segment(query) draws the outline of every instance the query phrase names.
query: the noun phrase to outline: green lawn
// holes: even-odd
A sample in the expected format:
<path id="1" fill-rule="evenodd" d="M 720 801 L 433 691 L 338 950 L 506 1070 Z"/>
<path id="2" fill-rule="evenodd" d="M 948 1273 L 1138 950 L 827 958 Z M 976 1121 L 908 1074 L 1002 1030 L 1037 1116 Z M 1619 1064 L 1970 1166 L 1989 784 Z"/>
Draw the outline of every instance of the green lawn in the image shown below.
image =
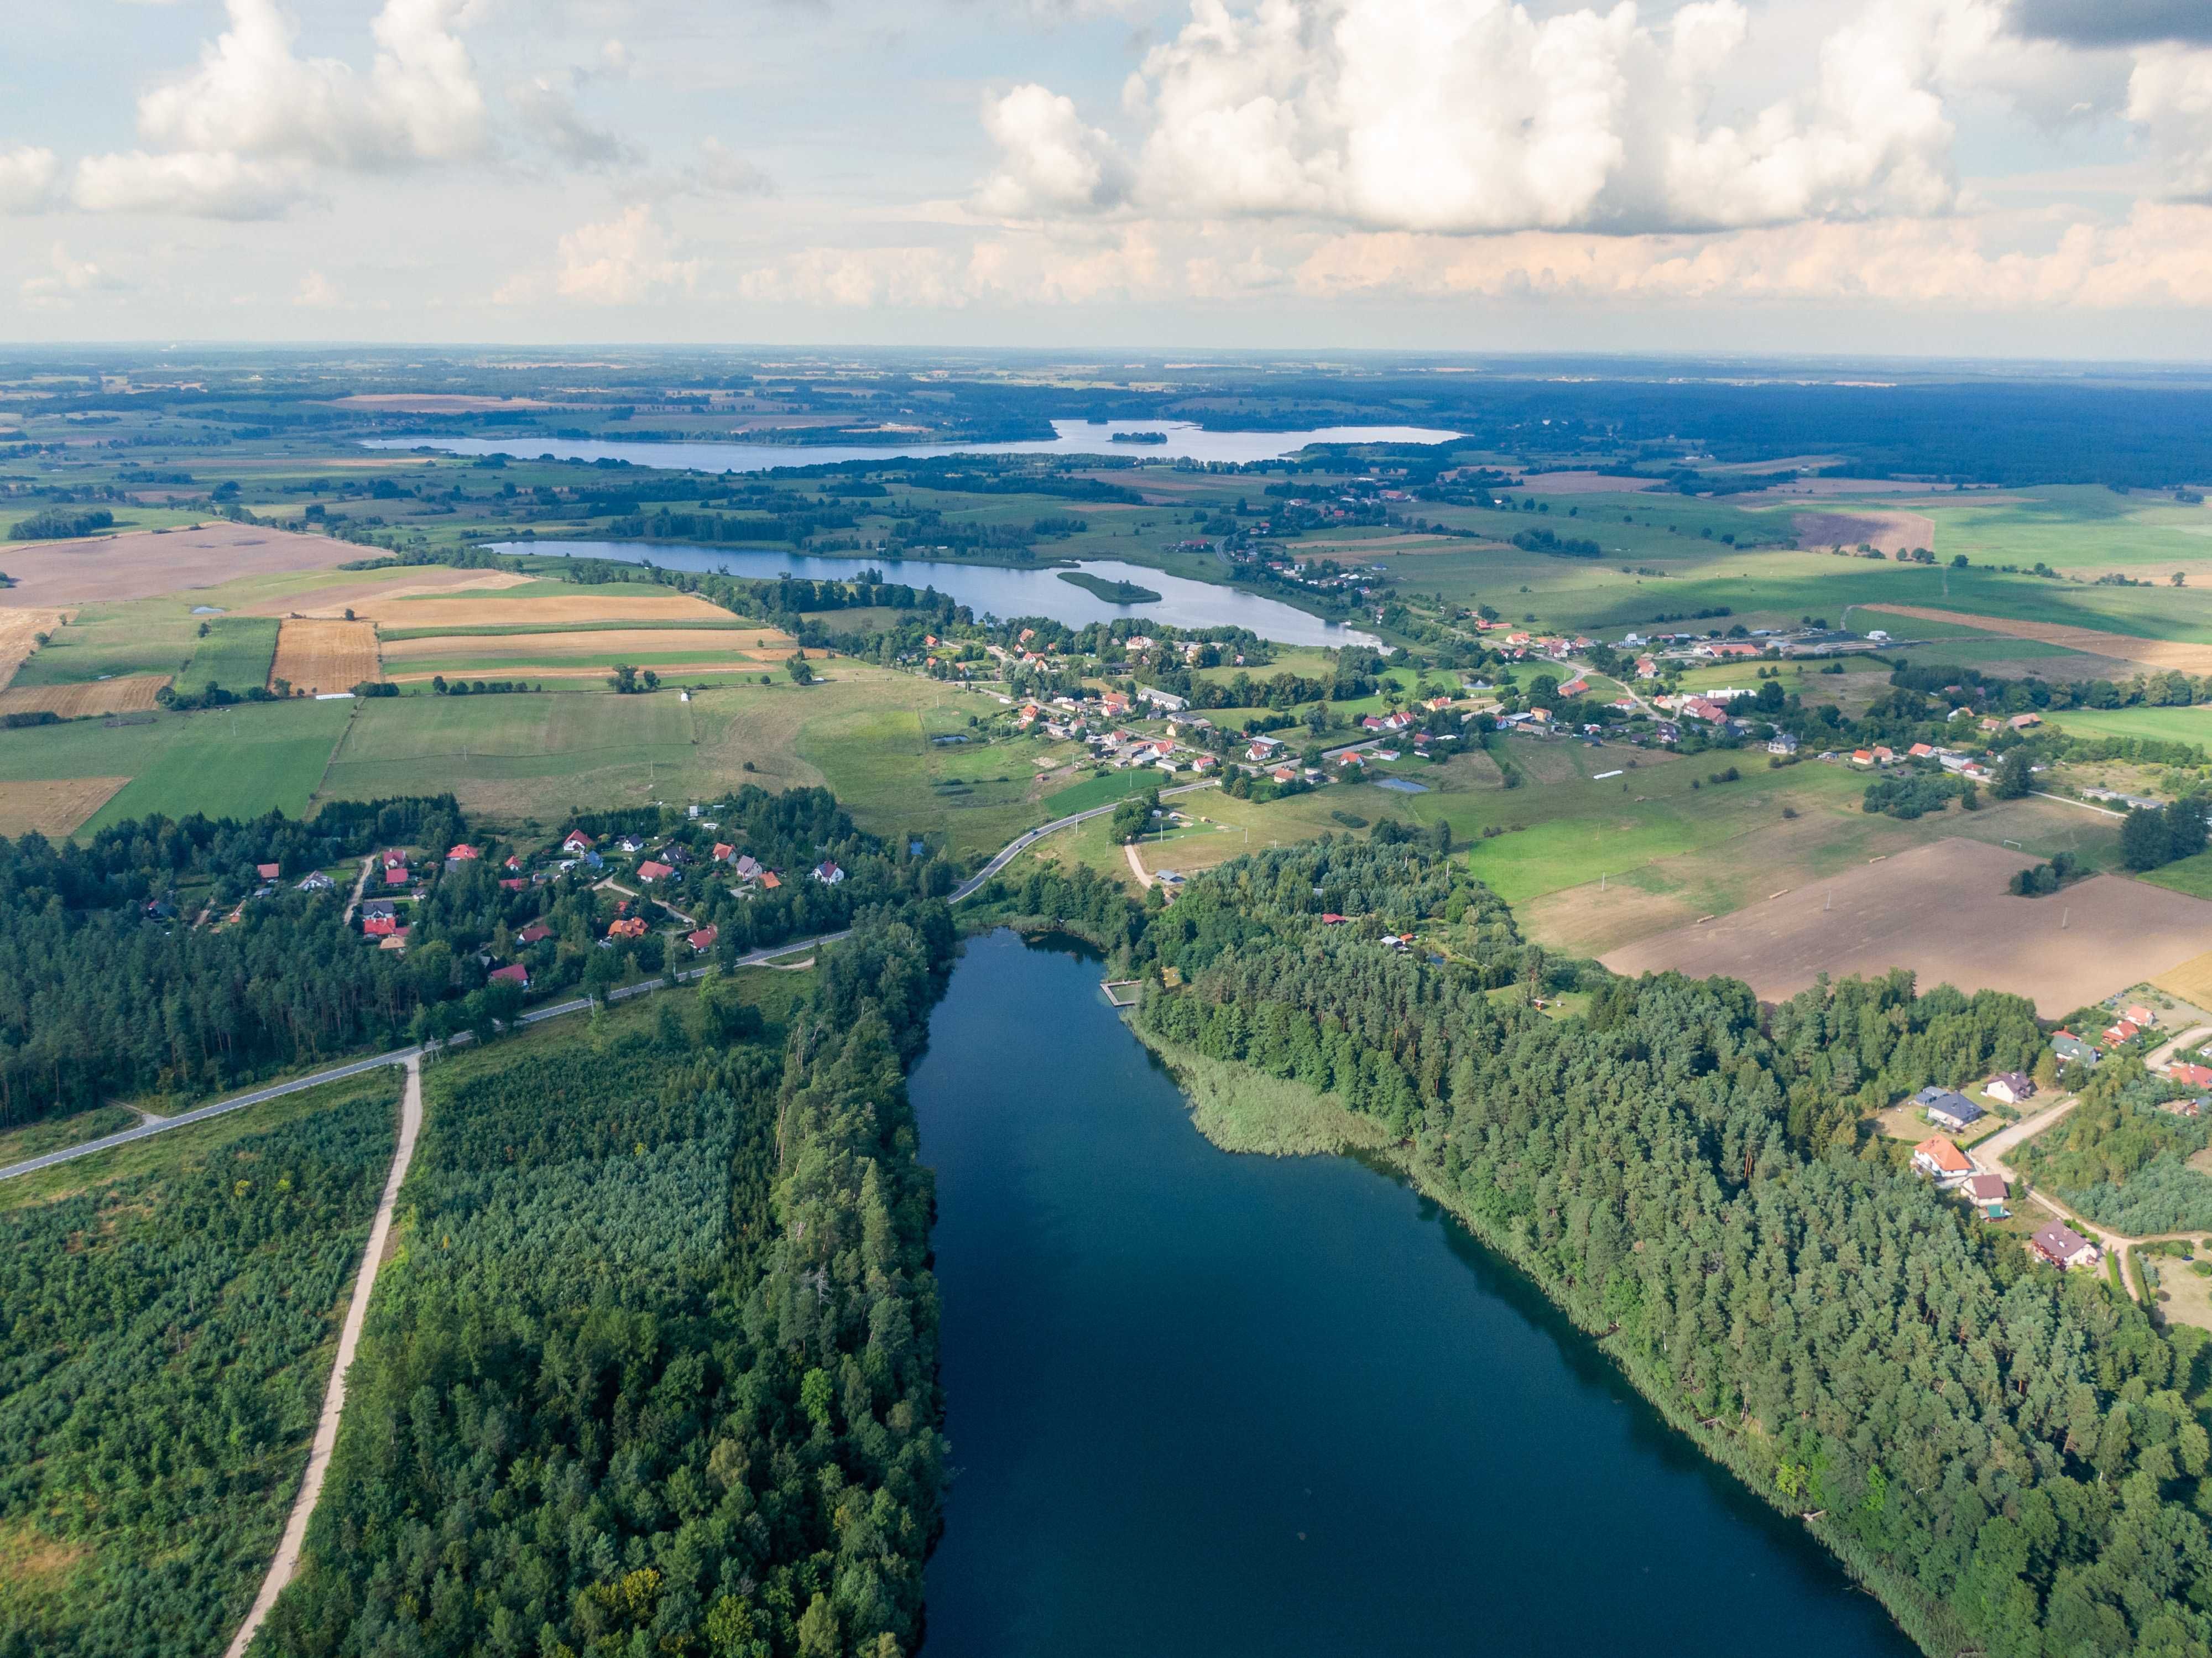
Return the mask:
<path id="1" fill-rule="evenodd" d="M 191 659 L 176 680 L 179 694 L 198 694 L 212 683 L 236 692 L 266 685 L 273 660 L 280 623 L 275 618 L 223 616 L 204 619 L 204 634 L 195 639 Z"/>
<path id="2" fill-rule="evenodd" d="M 1158 787 L 1170 787 L 1199 780 L 1187 772 L 1170 775 L 1152 767 L 1133 767 L 1125 771 L 1109 771 L 1103 775 L 1089 777 L 1046 796 L 1044 805 L 1050 817 L 1060 817 L 1107 804 Z"/>
<path id="3" fill-rule="evenodd" d="M 2212 852 L 2206 852 L 2142 874 L 2139 878 L 2147 883 L 2194 897 L 2212 899 Z"/>
<path id="4" fill-rule="evenodd" d="M 19 687 L 77 683 L 105 677 L 144 674 L 176 675 L 195 652 L 198 622 L 184 601 L 163 599 L 79 606 L 72 621 L 53 632 L 49 642 L 24 663 L 11 683 Z"/>
<path id="5" fill-rule="evenodd" d="M 131 780 L 85 825 L 82 833 L 146 815 L 251 817 L 276 807 L 295 815 L 307 811 L 313 790 L 356 706 L 349 701 L 320 702 L 304 699 L 279 703 L 246 704 L 191 714 L 157 713 L 149 724 L 112 728 L 88 720 L 8 732 L 0 738 L 0 781 L 127 775 Z"/>

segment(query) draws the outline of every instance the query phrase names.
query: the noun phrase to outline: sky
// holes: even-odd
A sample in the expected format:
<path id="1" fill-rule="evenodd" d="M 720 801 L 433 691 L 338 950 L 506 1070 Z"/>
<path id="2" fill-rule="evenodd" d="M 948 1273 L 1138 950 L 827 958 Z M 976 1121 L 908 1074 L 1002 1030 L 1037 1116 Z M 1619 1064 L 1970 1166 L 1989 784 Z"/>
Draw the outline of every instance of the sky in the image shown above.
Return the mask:
<path id="1" fill-rule="evenodd" d="M 2212 0 L 1702 0 L 1595 5 L 1510 0 L 6 0 L 9 50 L 0 59 L 0 337 L 19 342 L 185 340 L 1558 350 L 2212 360 Z"/>

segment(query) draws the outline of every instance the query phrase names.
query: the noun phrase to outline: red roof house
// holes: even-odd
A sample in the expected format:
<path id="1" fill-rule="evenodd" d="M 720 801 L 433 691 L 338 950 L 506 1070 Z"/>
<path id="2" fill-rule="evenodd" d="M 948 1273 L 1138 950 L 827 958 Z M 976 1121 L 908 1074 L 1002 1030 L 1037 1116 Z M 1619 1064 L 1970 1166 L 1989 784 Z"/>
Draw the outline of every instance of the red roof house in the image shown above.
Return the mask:
<path id="1" fill-rule="evenodd" d="M 711 925 L 688 934 L 687 941 L 696 953 L 703 954 L 713 948 L 719 937 L 719 927 Z"/>
<path id="2" fill-rule="evenodd" d="M 638 866 L 637 874 L 641 882 L 648 884 L 672 874 L 676 872 L 672 865 L 648 859 Z"/>
<path id="3" fill-rule="evenodd" d="M 526 990 L 530 983 L 527 968 L 520 963 L 495 969 L 488 975 L 490 983 L 514 983 Z"/>
<path id="4" fill-rule="evenodd" d="M 260 878 L 265 881 L 272 881 L 277 879 L 281 874 L 281 865 L 277 863 L 260 863 L 256 865 L 257 873 Z"/>
<path id="5" fill-rule="evenodd" d="M 526 946 L 538 943 L 551 936 L 552 931 L 549 924 L 541 920 L 531 923 L 516 935 L 518 943 Z"/>

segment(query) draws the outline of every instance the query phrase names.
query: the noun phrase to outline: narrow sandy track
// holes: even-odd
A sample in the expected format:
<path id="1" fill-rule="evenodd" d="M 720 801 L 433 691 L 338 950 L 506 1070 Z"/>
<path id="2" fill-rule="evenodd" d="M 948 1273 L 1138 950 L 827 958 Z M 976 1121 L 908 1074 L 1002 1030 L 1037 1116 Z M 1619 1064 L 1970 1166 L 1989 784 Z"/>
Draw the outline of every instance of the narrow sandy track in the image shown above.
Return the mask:
<path id="1" fill-rule="evenodd" d="M 297 1569 L 307 1527 L 319 1497 L 334 1448 L 345 1399 L 347 1373 L 354 1358 L 380 1266 L 386 1248 L 396 1200 L 409 1169 L 422 1121 L 420 1056 L 411 1054 L 404 1061 L 406 1075 L 398 1139 L 388 1177 L 377 1209 L 348 1310 L 305 1475 L 275 1557 L 245 1621 L 227 1649 L 225 1658 L 240 1658 Z"/>

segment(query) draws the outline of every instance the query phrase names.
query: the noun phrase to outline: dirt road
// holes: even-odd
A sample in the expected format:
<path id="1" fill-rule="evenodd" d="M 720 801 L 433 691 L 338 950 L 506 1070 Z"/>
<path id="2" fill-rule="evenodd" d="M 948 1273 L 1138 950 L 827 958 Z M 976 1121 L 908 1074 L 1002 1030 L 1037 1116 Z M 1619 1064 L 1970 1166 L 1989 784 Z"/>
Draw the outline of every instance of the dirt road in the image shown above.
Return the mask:
<path id="1" fill-rule="evenodd" d="M 296 1571 L 307 1528 L 327 1473 L 345 1400 L 346 1376 L 356 1350 L 379 1269 L 386 1249 L 396 1199 L 410 1164 L 422 1121 L 420 1055 L 410 1055 L 404 1061 L 406 1076 L 398 1139 L 393 1160 L 371 1228 L 362 1265 L 342 1327 L 335 1361 L 302 1484 L 272 1563 L 246 1619 L 225 1653 L 225 1658 L 240 1658 L 277 1598 Z"/>

